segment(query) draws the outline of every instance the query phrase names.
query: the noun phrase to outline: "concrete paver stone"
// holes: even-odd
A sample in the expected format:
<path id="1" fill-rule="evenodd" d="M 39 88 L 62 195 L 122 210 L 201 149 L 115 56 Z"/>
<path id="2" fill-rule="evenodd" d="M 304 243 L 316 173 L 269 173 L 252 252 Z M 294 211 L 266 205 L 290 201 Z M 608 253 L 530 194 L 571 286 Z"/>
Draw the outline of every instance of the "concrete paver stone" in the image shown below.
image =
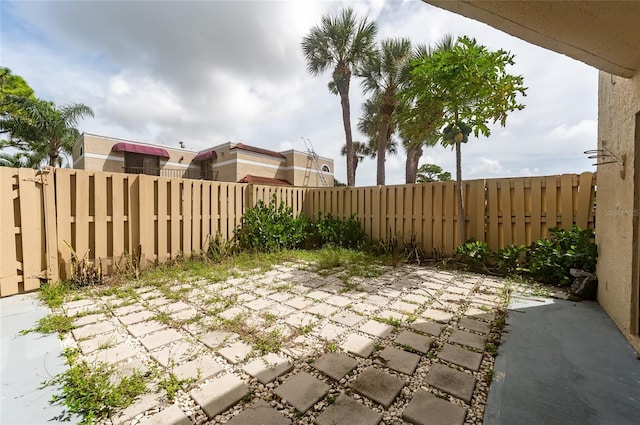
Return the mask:
<path id="1" fill-rule="evenodd" d="M 469 403 L 471 402 L 476 379 L 470 375 L 440 364 L 434 364 L 426 375 L 425 382 L 432 386 Z"/>
<path id="2" fill-rule="evenodd" d="M 230 420 L 227 425 L 291 425 L 291 420 L 280 413 L 263 400 L 259 400 L 250 406 L 244 408 L 244 410 Z"/>
<path id="3" fill-rule="evenodd" d="M 455 330 L 450 336 L 448 341 L 451 342 L 479 349 L 484 349 L 486 342 L 486 338 L 480 335 L 475 334 L 468 332 L 460 330 Z"/>
<path id="4" fill-rule="evenodd" d="M 166 313 L 172 313 L 176 312 L 190 308 L 190 305 L 182 301 L 178 301 L 178 302 L 171 303 L 160 306 L 159 306 L 158 310 L 161 312 Z"/>
<path id="5" fill-rule="evenodd" d="M 218 331 L 211 331 L 203 335 L 198 339 L 208 347 L 212 349 L 216 349 L 223 345 L 227 342 L 232 341 L 238 338 L 240 336 L 237 334 L 232 332 Z"/>
<path id="6" fill-rule="evenodd" d="M 169 328 L 147 335 L 140 339 L 140 343 L 149 350 L 153 350 L 157 348 L 177 341 L 182 339 L 182 335 L 174 329 Z"/>
<path id="7" fill-rule="evenodd" d="M 150 425 L 165 425 L 169 424 L 174 425 L 192 425 L 193 423 L 176 404 L 170 406 L 151 416 L 147 419 L 140 422 L 141 424 Z"/>
<path id="8" fill-rule="evenodd" d="M 418 390 L 414 395 L 412 399 L 406 407 L 403 413 L 403 419 L 415 425 L 463 425 L 466 415 L 466 409 L 450 402 L 439 398 L 424 390 Z"/>
<path id="9" fill-rule="evenodd" d="M 181 363 L 193 357 L 197 354 L 197 347 L 184 341 L 179 341 L 178 343 L 164 346 L 160 349 L 152 353 L 151 352 L 151 357 L 161 365 L 165 367 L 172 365 Z"/>
<path id="10" fill-rule="evenodd" d="M 314 328 L 314 333 L 316 333 L 319 337 L 329 341 L 333 340 L 337 338 L 347 330 L 343 328 L 329 323 L 327 323 L 317 330 L 317 332 Z"/>
<path id="11" fill-rule="evenodd" d="M 441 323 L 448 323 L 453 317 L 452 313 L 437 309 L 429 308 L 422 313 L 422 317 L 434 320 Z"/>
<path id="12" fill-rule="evenodd" d="M 325 353 L 312 364 L 313 367 L 333 379 L 338 381 L 354 369 L 357 365 L 358 361 L 343 353 Z"/>
<path id="13" fill-rule="evenodd" d="M 477 372 L 480 367 L 482 359 L 482 354 L 471 351 L 461 347 L 448 344 L 446 343 L 438 355 L 439 358 Z"/>
<path id="14" fill-rule="evenodd" d="M 374 367 L 368 367 L 359 374 L 351 385 L 354 390 L 360 394 L 372 400 L 381 404 L 386 408 L 391 405 L 405 384 L 405 381 L 389 374 L 379 370 Z"/>
<path id="15" fill-rule="evenodd" d="M 207 355 L 203 355 L 195 359 L 174 368 L 172 372 L 179 380 L 195 379 L 197 381 L 204 381 L 216 375 L 223 370 L 223 367 L 211 357 Z"/>
<path id="16" fill-rule="evenodd" d="M 122 343 L 115 346 L 102 350 L 95 351 L 87 356 L 87 361 L 90 363 L 95 363 L 104 362 L 112 364 L 116 364 L 135 356 L 138 352 L 132 347 L 125 343 Z"/>
<path id="17" fill-rule="evenodd" d="M 127 331 L 134 337 L 140 337 L 166 328 L 165 324 L 155 321 L 146 321 L 144 322 L 138 323 L 127 327 Z"/>
<path id="18" fill-rule="evenodd" d="M 130 358 L 126 361 L 117 364 L 115 372 L 112 376 L 116 382 L 123 377 L 130 377 L 136 372 L 143 374 L 143 375 L 150 371 L 144 362 L 139 359 L 135 358 Z"/>
<path id="19" fill-rule="evenodd" d="M 480 333 L 487 334 L 491 331 L 491 326 L 485 322 L 467 317 L 464 317 L 459 320 L 458 324 L 459 326 Z"/>
<path id="20" fill-rule="evenodd" d="M 254 377 L 263 384 L 266 384 L 274 380 L 278 377 L 288 372 L 294 367 L 292 362 L 273 353 L 270 353 L 265 356 L 253 360 L 243 367 L 243 370 L 248 374 Z"/>
<path id="21" fill-rule="evenodd" d="M 483 321 L 493 322 L 495 319 L 495 314 L 491 312 L 483 310 L 479 308 L 474 307 L 470 307 L 465 313 L 465 316 L 471 317 L 476 319 L 485 320 Z"/>
<path id="22" fill-rule="evenodd" d="M 226 310 L 218 314 L 219 317 L 225 319 L 229 320 L 233 320 L 236 316 L 244 314 L 245 312 L 246 311 L 241 308 L 237 307 L 233 307 L 231 308 Z"/>
<path id="23" fill-rule="evenodd" d="M 313 314 L 325 317 L 329 316 L 338 311 L 338 308 L 334 306 L 327 304 L 323 303 L 319 303 L 308 309 L 307 308 L 307 312 Z"/>
<path id="24" fill-rule="evenodd" d="M 422 319 L 418 319 L 410 325 L 410 328 L 419 332 L 428 334 L 437 337 L 440 335 L 445 326 L 431 321 L 426 321 Z"/>
<path id="25" fill-rule="evenodd" d="M 313 301 L 301 296 L 300 296 L 292 298 L 286 301 L 285 300 L 285 304 L 298 310 L 303 309 L 313 304 Z"/>
<path id="26" fill-rule="evenodd" d="M 360 331 L 376 337 L 383 338 L 387 337 L 394 329 L 394 327 L 390 325 L 379 322 L 375 320 L 370 320 L 359 328 Z"/>
<path id="27" fill-rule="evenodd" d="M 299 312 L 289 316 L 285 319 L 285 323 L 297 328 L 312 325 L 320 320 L 316 316 L 303 312 Z"/>
<path id="28" fill-rule="evenodd" d="M 364 317 L 349 311 L 347 311 L 338 313 L 331 317 L 331 320 L 344 325 L 350 327 L 354 326 L 360 322 L 364 319 Z"/>
<path id="29" fill-rule="evenodd" d="M 317 300 L 323 300 L 331 296 L 331 294 L 327 292 L 323 291 L 313 291 L 305 295 L 308 297 Z M 323 280 L 323 284 L 325 283 Z"/>
<path id="30" fill-rule="evenodd" d="M 171 301 L 163 296 L 161 297 L 149 299 L 146 301 L 149 306 L 157 308 L 170 303 Z"/>
<path id="31" fill-rule="evenodd" d="M 300 412 L 304 413 L 324 396 L 329 391 L 330 386 L 305 372 L 301 372 L 286 380 L 285 382 L 275 389 L 275 393 L 280 397 L 285 400 Z"/>
<path id="32" fill-rule="evenodd" d="M 267 297 L 271 300 L 281 303 L 291 298 L 292 297 L 290 293 L 286 292 L 277 292 L 273 294 L 272 294 Z"/>
<path id="33" fill-rule="evenodd" d="M 125 316 L 142 310 L 145 308 L 139 303 L 135 303 L 133 304 L 132 304 L 114 309 L 112 311 L 114 315 L 119 317 L 121 316 Z"/>
<path id="34" fill-rule="evenodd" d="M 395 342 L 397 344 L 410 347 L 412 349 L 421 353 L 426 354 L 429 350 L 433 341 L 432 339 L 426 336 L 409 331 L 404 331 L 396 337 Z"/>
<path id="35" fill-rule="evenodd" d="M 195 318 L 199 313 L 196 309 L 192 308 L 187 308 L 189 309 L 186 309 L 171 313 L 169 315 L 173 320 L 180 321 L 186 321 Z"/>
<path id="36" fill-rule="evenodd" d="M 257 311 L 270 307 L 274 306 L 274 301 L 264 298 L 258 298 L 254 300 L 243 304 L 246 308 L 256 311 Z"/>
<path id="37" fill-rule="evenodd" d="M 117 329 L 113 324 L 107 321 L 101 321 L 103 322 L 98 322 L 77 328 L 73 329 L 72 334 L 76 340 L 84 339 L 96 335 L 103 334 L 109 332 L 113 332 Z"/>
<path id="38" fill-rule="evenodd" d="M 423 295 L 413 294 L 408 294 L 403 297 L 403 300 L 407 302 L 411 302 L 417 304 L 422 304 L 428 301 L 429 299 L 430 298 Z"/>
<path id="39" fill-rule="evenodd" d="M 391 309 L 410 314 L 415 313 L 421 307 L 417 305 L 412 303 L 408 303 L 403 301 L 397 301 L 395 302 L 389 306 Z"/>
<path id="40" fill-rule="evenodd" d="M 340 346 L 347 351 L 356 355 L 360 357 L 367 358 L 372 353 L 374 349 L 375 341 L 367 337 L 354 333 L 347 336 L 346 340 Z"/>
<path id="41" fill-rule="evenodd" d="M 125 325 L 130 325 L 142 322 L 154 316 L 154 313 L 148 310 L 141 310 L 127 315 L 117 316 L 121 323 Z"/>
<path id="42" fill-rule="evenodd" d="M 249 390 L 249 386 L 236 376 L 232 374 L 228 374 L 215 379 L 210 383 L 198 390 L 193 390 L 190 394 L 193 399 L 202 409 L 210 419 L 232 407 L 248 394 Z"/>
<path id="43" fill-rule="evenodd" d="M 421 356 L 393 347 L 388 346 L 378 354 L 381 364 L 393 370 L 410 375 L 414 372 L 420 360 Z"/>
<path id="44" fill-rule="evenodd" d="M 323 302 L 339 307 L 344 307 L 352 303 L 352 299 L 339 295 L 333 295 L 323 300 L 325 301 Z"/>
<path id="45" fill-rule="evenodd" d="M 159 393 L 148 393 L 141 396 L 137 399 L 127 408 L 113 415 L 111 419 L 114 425 L 123 425 L 130 422 L 136 416 L 149 410 L 160 404 L 165 395 L 164 391 Z"/>
<path id="46" fill-rule="evenodd" d="M 113 332 L 108 334 L 102 334 L 92 338 L 84 340 L 78 341 L 78 345 L 82 353 L 86 355 L 95 351 L 101 348 L 107 348 L 118 344 L 124 342 L 124 338 L 116 332 Z"/>
<path id="47" fill-rule="evenodd" d="M 73 324 L 77 327 L 95 323 L 99 321 L 103 321 L 108 319 L 107 318 L 104 314 L 100 313 L 98 314 L 92 314 L 84 316 L 79 317 L 73 320 Z"/>
<path id="48" fill-rule="evenodd" d="M 252 346 L 241 341 L 239 341 L 217 351 L 222 356 L 227 360 L 233 364 L 239 363 L 245 359 L 248 354 L 252 351 Z"/>
<path id="49" fill-rule="evenodd" d="M 342 393 L 335 401 L 335 402 L 324 410 L 315 421 L 317 425 L 376 425 L 382 420 L 382 415 L 356 401 Z"/>
<path id="50" fill-rule="evenodd" d="M 385 310 L 383 311 L 378 313 L 377 316 L 383 319 L 390 320 L 388 319 L 394 320 L 398 320 L 402 322 L 406 321 L 407 316 L 404 314 L 391 310 Z"/>

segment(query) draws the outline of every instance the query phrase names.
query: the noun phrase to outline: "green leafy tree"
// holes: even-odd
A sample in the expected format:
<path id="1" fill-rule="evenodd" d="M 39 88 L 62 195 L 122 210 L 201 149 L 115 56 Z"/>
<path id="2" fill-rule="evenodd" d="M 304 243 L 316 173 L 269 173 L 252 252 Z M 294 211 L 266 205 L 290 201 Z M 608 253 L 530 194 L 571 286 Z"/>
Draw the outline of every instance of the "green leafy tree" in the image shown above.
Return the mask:
<path id="1" fill-rule="evenodd" d="M 10 139 L 3 142 L 3 147 L 11 147 L 28 154 L 31 162 L 46 160 L 49 166 L 61 166 L 61 155 L 71 153 L 72 146 L 80 134 L 76 127 L 79 120 L 87 116 L 94 116 L 91 108 L 83 104 L 69 104 L 58 107 L 52 102 L 36 98 L 21 97 L 14 97 L 12 102 L 20 110 L 20 114 L 2 116 L 0 120 L 0 128 L 10 134 Z"/>
<path id="2" fill-rule="evenodd" d="M 379 101 L 374 95 L 365 101 L 362 106 L 363 110 L 363 114 L 358 121 L 358 128 L 362 133 L 368 137 L 368 151 L 370 152 L 369 156 L 374 159 L 378 151 L 378 144 L 380 125 L 380 118 Z M 387 143 L 386 152 L 390 154 L 397 154 L 397 144 L 393 138 L 393 134 L 395 131 L 396 123 L 393 119 L 388 129 L 386 137 Z"/>
<path id="3" fill-rule="evenodd" d="M 307 64 L 307 70 L 312 76 L 317 76 L 329 69 L 333 69 L 332 79 L 329 85 L 329 90 L 340 96 L 346 143 L 347 186 L 354 186 L 355 182 L 354 155 L 350 114 L 349 88 L 353 69 L 373 54 L 373 47 L 377 29 L 375 22 L 371 22 L 366 19 L 358 19 L 352 8 L 346 8 L 336 15 L 324 15 L 319 25 L 313 27 L 308 35 L 303 38 L 302 47 Z"/>
<path id="4" fill-rule="evenodd" d="M 22 77 L 13 74 L 9 68 L 4 67 L 0 67 L 0 116 L 20 114 L 20 111 L 14 104 L 13 100 L 16 98 L 34 98 L 34 91 L 26 82 Z"/>
<path id="5" fill-rule="evenodd" d="M 514 55 L 504 50 L 492 51 L 477 43 L 475 39 L 460 37 L 453 48 L 434 52 L 431 56 L 416 61 L 412 74 L 412 84 L 407 88 L 406 97 L 413 100 L 418 107 L 423 101 L 429 104 L 436 102 L 442 107 L 443 120 L 446 125 L 442 133 L 442 143 L 455 149 L 456 155 L 456 176 L 458 191 L 458 240 L 461 245 L 466 237 L 464 194 L 462 183 L 461 144 L 468 142 L 470 134 L 490 136 L 489 122 L 498 123 L 504 127 L 509 112 L 525 108 L 516 99 L 518 95 L 526 95 L 522 76 L 511 75 L 506 70 L 506 66 L 514 64 Z"/>
<path id="6" fill-rule="evenodd" d="M 385 165 L 387 146 L 394 131 L 393 120 L 399 101 L 397 93 L 408 80 L 408 75 L 404 72 L 412 57 L 412 49 L 410 40 L 406 38 L 391 38 L 382 41 L 376 55 L 369 57 L 358 70 L 358 75 L 363 77 L 362 84 L 365 93 L 370 92 L 374 93 L 374 98 L 377 102 L 378 112 L 377 151 L 377 185 L 385 185 Z"/>
<path id="7" fill-rule="evenodd" d="M 417 183 L 424 183 L 440 181 L 451 181 L 451 173 L 445 171 L 438 165 L 428 163 L 430 164 L 424 164 L 418 168 L 417 173 Z"/>
<path id="8" fill-rule="evenodd" d="M 422 101 L 418 103 L 411 98 L 407 99 L 400 94 L 401 102 L 398 109 L 397 119 L 399 131 L 406 153 L 405 176 L 405 182 L 410 185 L 416 182 L 418 165 L 424 152 L 423 146 L 435 146 L 440 138 L 440 127 L 442 123 L 442 106 L 433 98 L 430 103 L 427 98 L 423 97 Z M 434 52 L 442 50 L 450 50 L 456 43 L 451 35 L 446 35 L 432 47 L 423 44 L 417 45 L 413 52 L 411 61 L 404 70 L 407 80 L 405 87 L 409 87 L 413 82 L 411 72 L 416 65 L 429 58 Z"/>

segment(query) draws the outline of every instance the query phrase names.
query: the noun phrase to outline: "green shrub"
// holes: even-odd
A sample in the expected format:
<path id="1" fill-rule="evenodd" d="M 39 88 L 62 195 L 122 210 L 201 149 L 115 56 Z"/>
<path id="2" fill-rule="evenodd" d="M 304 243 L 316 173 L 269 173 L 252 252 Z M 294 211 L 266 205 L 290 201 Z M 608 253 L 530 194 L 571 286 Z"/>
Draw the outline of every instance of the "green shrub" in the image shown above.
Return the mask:
<path id="1" fill-rule="evenodd" d="M 486 242 L 472 239 L 466 242 L 462 245 L 457 247 L 455 253 L 459 261 L 469 266 L 474 270 L 487 270 L 492 253 Z"/>
<path id="2" fill-rule="evenodd" d="M 523 270 L 524 255 L 526 251 L 526 247 L 523 245 L 511 245 L 498 250 L 493 256 L 495 261 L 494 266 L 497 272 L 504 275 L 513 275 Z"/>
<path id="3" fill-rule="evenodd" d="M 359 222 L 355 217 L 355 213 L 346 219 L 334 218 L 331 214 L 323 215 L 321 210 L 318 215 L 318 219 L 314 222 L 310 222 L 308 226 L 308 240 L 311 246 L 317 248 L 327 245 L 352 249 L 360 249 L 364 244 L 366 240 L 366 235 Z"/>
<path id="4" fill-rule="evenodd" d="M 272 252 L 288 249 L 294 249 L 300 247 L 306 239 L 307 220 L 303 217 L 298 219 L 293 216 L 292 209 L 281 202 L 278 206 L 275 194 L 268 205 L 260 200 L 254 208 L 247 209 L 242 220 L 242 225 L 236 229 L 236 235 L 240 248 L 251 251 Z"/>

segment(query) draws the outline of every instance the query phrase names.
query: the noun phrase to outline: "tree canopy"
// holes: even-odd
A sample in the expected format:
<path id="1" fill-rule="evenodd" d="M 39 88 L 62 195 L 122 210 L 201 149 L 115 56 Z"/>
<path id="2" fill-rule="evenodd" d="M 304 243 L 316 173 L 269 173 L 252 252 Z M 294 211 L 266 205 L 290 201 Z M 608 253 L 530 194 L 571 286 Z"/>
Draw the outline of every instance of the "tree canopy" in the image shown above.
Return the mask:
<path id="1" fill-rule="evenodd" d="M 451 173 L 443 170 L 442 167 L 438 166 L 439 165 L 428 163 L 430 164 L 424 164 L 417 169 L 417 183 L 424 183 L 442 181 L 451 181 Z"/>

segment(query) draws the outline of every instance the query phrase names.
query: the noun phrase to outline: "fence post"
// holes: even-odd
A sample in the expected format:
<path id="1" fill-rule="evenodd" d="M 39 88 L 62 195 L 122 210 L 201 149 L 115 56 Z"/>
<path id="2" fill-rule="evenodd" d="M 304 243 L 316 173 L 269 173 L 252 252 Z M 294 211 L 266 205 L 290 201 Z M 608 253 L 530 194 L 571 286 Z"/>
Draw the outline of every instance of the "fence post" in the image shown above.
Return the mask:
<path id="1" fill-rule="evenodd" d="M 42 185 L 43 195 L 44 218 L 43 222 L 44 226 L 46 258 L 46 279 L 56 281 L 60 279 L 59 272 L 57 246 L 58 246 L 57 235 L 57 222 L 55 202 L 55 168 L 51 167 L 45 167 L 41 172 L 40 176 Z"/>

